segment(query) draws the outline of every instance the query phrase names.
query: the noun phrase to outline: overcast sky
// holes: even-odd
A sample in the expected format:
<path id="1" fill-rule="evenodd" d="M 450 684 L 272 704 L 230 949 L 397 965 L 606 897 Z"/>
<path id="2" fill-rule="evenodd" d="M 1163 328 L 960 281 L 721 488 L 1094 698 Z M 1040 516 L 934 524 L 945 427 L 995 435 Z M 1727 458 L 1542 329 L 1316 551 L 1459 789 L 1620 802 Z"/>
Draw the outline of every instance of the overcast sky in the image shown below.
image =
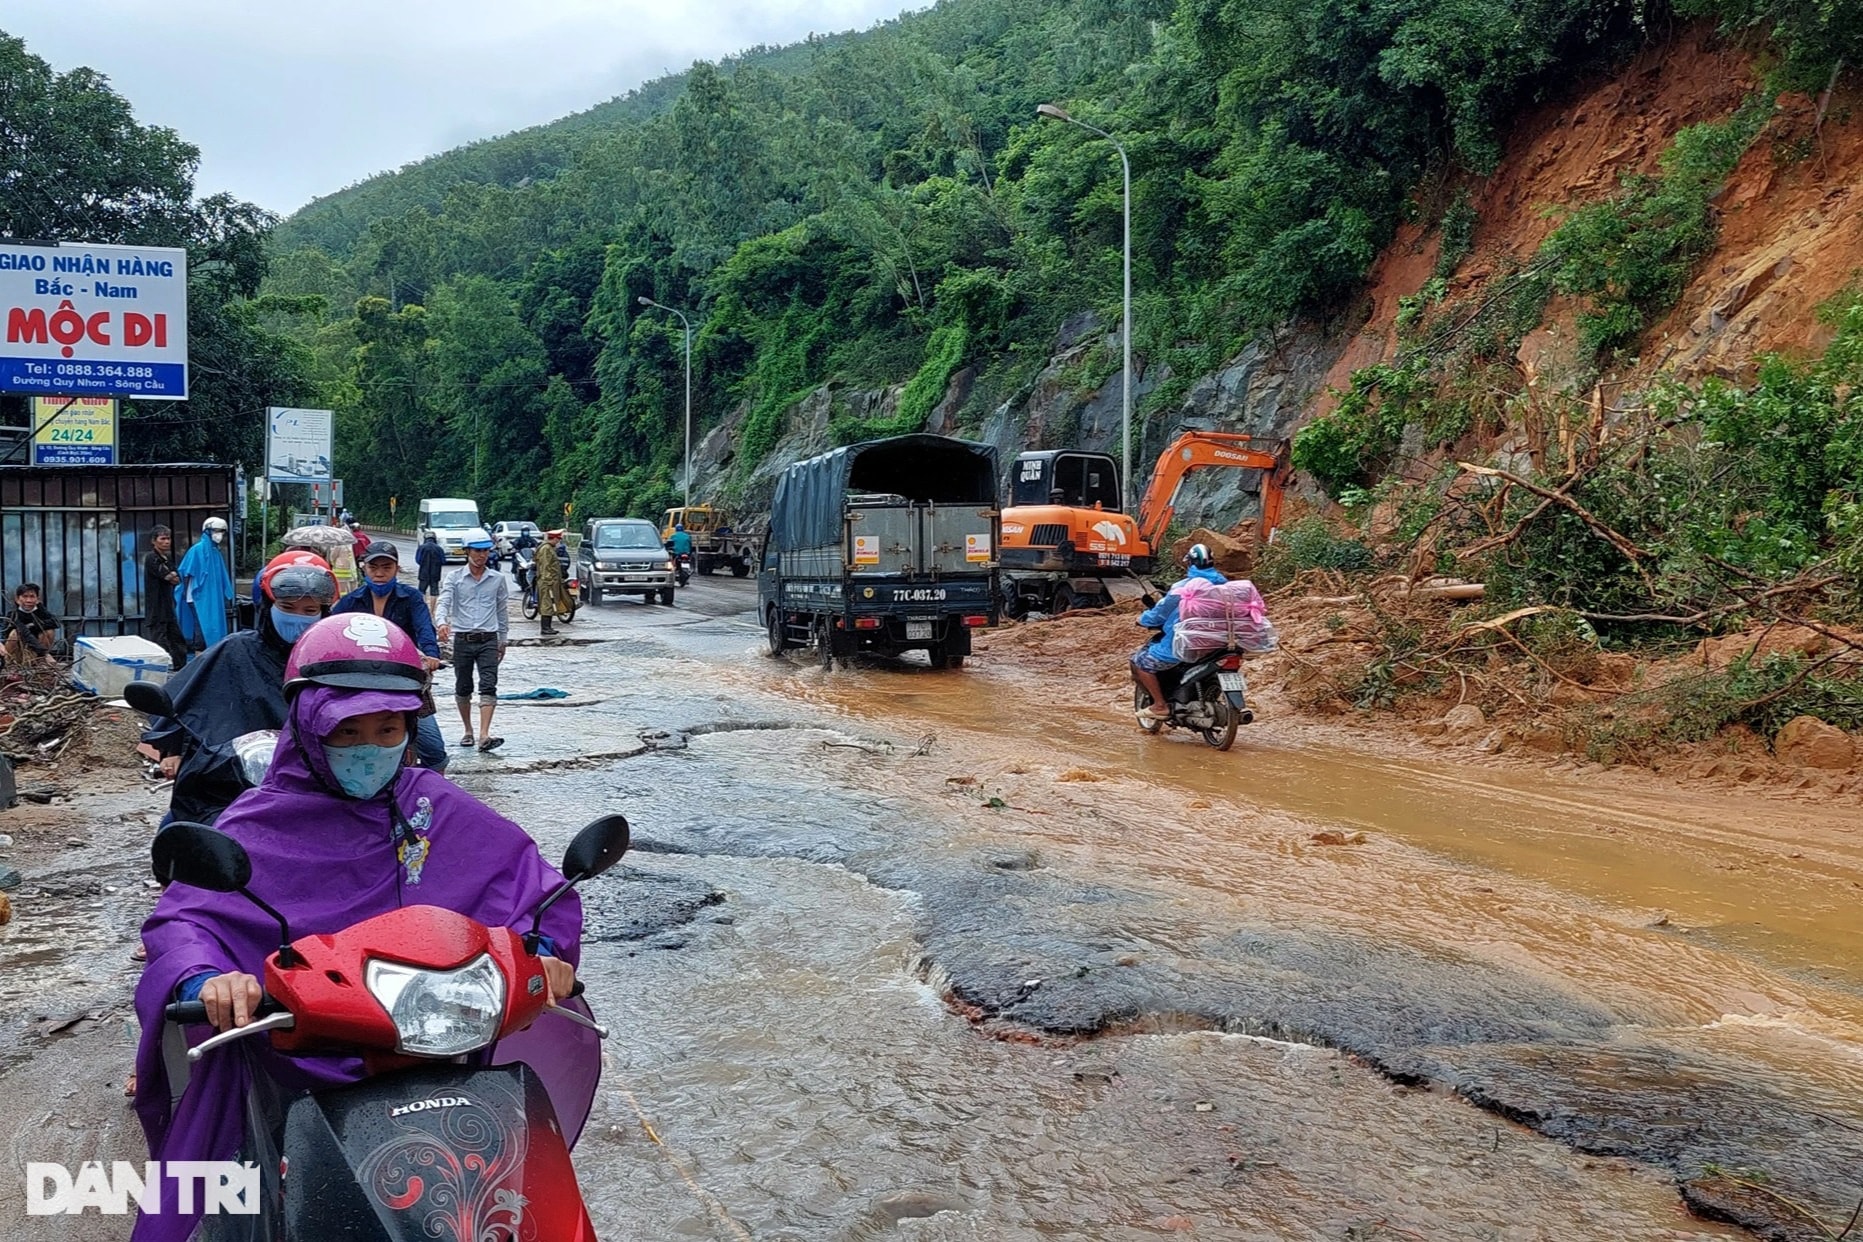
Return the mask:
<path id="1" fill-rule="evenodd" d="M 62 72 L 83 64 L 106 74 L 143 122 L 169 125 L 202 150 L 198 192 L 227 191 L 281 213 L 373 174 L 452 147 L 582 110 L 699 59 L 712 60 L 760 43 L 786 44 L 816 33 L 866 28 L 926 0 L 8 0 L 0 11 L 0 30 L 24 38 L 30 51 Z"/>

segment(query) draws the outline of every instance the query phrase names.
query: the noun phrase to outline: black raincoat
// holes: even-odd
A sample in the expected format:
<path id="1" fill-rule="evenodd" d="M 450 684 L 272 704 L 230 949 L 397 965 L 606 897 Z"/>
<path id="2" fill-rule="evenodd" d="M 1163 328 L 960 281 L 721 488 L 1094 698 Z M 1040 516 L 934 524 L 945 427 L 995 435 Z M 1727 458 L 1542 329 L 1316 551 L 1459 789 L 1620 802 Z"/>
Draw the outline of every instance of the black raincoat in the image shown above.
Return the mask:
<path id="1" fill-rule="evenodd" d="M 287 712 L 282 682 L 289 650 L 271 625 L 269 612 L 261 611 L 260 629 L 235 632 L 201 653 L 166 684 L 177 711 L 172 728 L 152 730 L 151 742 L 165 752 L 184 756 L 173 787 L 170 810 L 174 819 L 210 824 L 246 787 L 230 742 L 252 731 L 283 728 Z"/>

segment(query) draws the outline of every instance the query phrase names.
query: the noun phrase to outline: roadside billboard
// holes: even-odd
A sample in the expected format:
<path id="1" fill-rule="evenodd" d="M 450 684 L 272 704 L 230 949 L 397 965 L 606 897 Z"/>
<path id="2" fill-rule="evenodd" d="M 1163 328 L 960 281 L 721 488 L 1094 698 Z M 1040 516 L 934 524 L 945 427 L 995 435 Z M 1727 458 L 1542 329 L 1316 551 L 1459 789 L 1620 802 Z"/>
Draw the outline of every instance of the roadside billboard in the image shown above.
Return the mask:
<path id="1" fill-rule="evenodd" d="M 32 398 L 32 465 L 111 465 L 117 462 L 117 403 L 113 398 L 53 396 Z"/>
<path id="2" fill-rule="evenodd" d="M 327 482 L 332 478 L 333 414 L 330 410 L 272 407 L 268 411 L 267 478 L 271 482 L 294 483 Z"/>
<path id="3" fill-rule="evenodd" d="M 0 242 L 0 392 L 184 400 L 188 396 L 186 251 L 181 249 L 76 243 L 29 245 Z"/>

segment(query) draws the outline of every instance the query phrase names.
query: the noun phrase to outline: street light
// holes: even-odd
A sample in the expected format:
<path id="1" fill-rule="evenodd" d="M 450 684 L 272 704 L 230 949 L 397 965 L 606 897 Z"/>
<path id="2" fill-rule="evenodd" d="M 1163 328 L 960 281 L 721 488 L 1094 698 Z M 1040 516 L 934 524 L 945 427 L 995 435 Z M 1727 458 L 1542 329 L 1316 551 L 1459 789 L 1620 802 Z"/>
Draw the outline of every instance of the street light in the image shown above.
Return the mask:
<path id="1" fill-rule="evenodd" d="M 1124 146 L 1108 132 L 1075 118 L 1057 104 L 1045 103 L 1037 107 L 1037 115 L 1076 125 L 1110 142 L 1119 154 L 1122 163 L 1124 223 L 1123 251 L 1122 364 L 1122 446 L 1120 503 L 1122 511 L 1130 512 L 1128 501 L 1131 478 L 1132 365 L 1131 354 L 1132 306 L 1131 211 L 1131 177 L 1129 160 Z"/>
<path id="2" fill-rule="evenodd" d="M 691 351 L 692 333 L 690 323 L 685 313 L 662 304 L 646 296 L 639 296 L 636 301 L 640 306 L 660 309 L 678 317 L 684 328 L 685 404 L 685 426 L 684 507 L 691 508 L 692 457 L 691 442 Z"/>

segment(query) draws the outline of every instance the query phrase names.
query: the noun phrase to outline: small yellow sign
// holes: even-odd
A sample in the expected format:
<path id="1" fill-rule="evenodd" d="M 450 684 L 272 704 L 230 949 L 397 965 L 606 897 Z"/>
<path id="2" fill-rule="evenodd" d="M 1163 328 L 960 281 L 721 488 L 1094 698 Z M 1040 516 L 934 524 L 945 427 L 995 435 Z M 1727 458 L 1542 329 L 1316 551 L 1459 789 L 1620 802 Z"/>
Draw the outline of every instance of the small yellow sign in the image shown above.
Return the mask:
<path id="1" fill-rule="evenodd" d="M 877 565 L 880 560 L 880 539 L 876 536 L 856 536 L 854 540 L 854 564 L 859 565 Z"/>
<path id="2" fill-rule="evenodd" d="M 971 563 L 988 563 L 992 557 L 991 537 L 987 534 L 972 534 L 966 536 L 966 560 Z"/>
<path id="3" fill-rule="evenodd" d="M 114 399 L 91 397 L 39 397 L 32 398 L 34 464 L 65 465 L 113 464 L 117 459 L 117 403 Z"/>

